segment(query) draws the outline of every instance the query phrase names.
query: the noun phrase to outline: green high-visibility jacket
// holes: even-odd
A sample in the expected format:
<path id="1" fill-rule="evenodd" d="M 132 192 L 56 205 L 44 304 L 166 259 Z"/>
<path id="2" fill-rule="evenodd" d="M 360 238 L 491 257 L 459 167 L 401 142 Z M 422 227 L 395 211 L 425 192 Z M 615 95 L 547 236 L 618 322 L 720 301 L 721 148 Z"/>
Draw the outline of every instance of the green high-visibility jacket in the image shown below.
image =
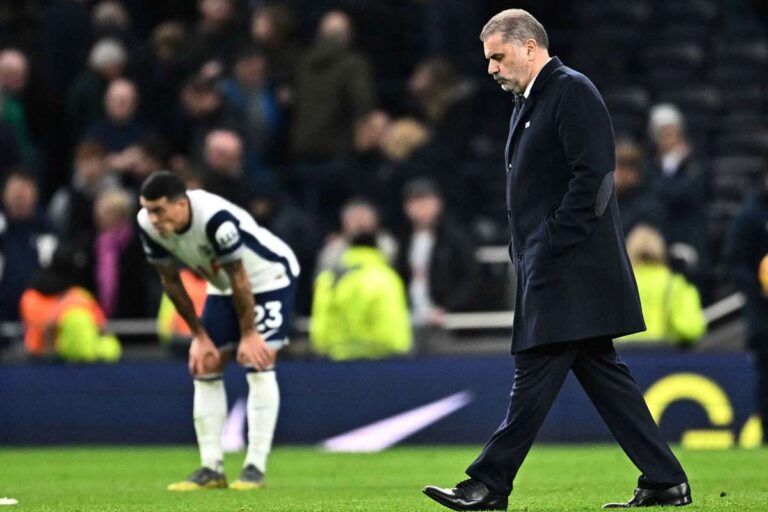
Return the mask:
<path id="1" fill-rule="evenodd" d="M 664 265 L 643 263 L 633 266 L 640 296 L 642 309 L 647 329 L 646 331 L 621 338 L 621 340 L 636 341 L 667 341 L 675 343 L 691 343 L 699 339 L 706 331 L 707 324 L 703 312 L 698 290 L 681 275 L 673 272 Z"/>
<path id="2" fill-rule="evenodd" d="M 378 249 L 367 247 L 353 247 L 346 250 L 338 267 L 321 273 L 316 278 L 310 327 L 310 340 L 314 350 L 334 360 L 375 359 L 408 353 L 412 345 L 412 335 L 404 285 L 402 279 L 387 263 L 385 258 Z"/>

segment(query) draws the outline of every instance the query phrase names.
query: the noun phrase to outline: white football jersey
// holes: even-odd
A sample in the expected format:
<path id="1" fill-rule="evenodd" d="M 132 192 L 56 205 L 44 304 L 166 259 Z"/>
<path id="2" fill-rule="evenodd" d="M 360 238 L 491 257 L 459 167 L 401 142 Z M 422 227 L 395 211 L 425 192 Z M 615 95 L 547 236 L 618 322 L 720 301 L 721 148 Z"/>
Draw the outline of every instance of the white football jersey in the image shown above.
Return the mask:
<path id="1" fill-rule="evenodd" d="M 300 269 L 297 259 L 288 245 L 265 228 L 259 226 L 248 212 L 219 196 L 202 190 L 189 190 L 187 194 L 190 204 L 191 215 L 190 224 L 184 232 L 172 234 L 165 239 L 152 227 L 147 210 L 143 208 L 137 214 L 141 237 L 147 259 L 151 262 L 168 262 L 177 260 L 198 273 L 208 281 L 208 293 L 216 295 L 230 295 L 232 291 L 228 274 L 221 268 L 221 264 L 241 259 L 249 278 L 253 293 L 265 292 L 287 287 L 299 274 Z"/>

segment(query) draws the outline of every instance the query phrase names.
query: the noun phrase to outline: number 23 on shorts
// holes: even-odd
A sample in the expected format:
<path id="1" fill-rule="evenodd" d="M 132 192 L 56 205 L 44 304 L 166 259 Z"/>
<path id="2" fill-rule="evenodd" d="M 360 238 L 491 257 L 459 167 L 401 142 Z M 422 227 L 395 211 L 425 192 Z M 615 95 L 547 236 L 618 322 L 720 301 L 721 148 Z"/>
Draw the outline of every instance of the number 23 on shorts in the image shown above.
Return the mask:
<path id="1" fill-rule="evenodd" d="M 257 304 L 254 309 L 255 313 L 255 323 L 259 333 L 263 333 L 268 329 L 279 329 L 282 325 L 283 321 L 282 308 L 282 303 L 279 301 L 269 301 L 262 304 Z"/>

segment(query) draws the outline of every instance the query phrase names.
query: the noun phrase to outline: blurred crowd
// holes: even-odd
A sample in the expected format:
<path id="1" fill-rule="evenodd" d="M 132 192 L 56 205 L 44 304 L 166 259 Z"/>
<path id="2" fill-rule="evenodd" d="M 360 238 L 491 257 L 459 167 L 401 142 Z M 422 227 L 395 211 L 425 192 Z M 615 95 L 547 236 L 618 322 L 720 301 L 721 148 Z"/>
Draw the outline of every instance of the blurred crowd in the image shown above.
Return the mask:
<path id="1" fill-rule="evenodd" d="M 429 338 L 429 329 L 443 325 L 446 312 L 508 308 L 508 296 L 475 258 L 478 246 L 507 244 L 501 160 L 512 105 L 487 77 L 477 34 L 487 16 L 507 6 L 505 2 L 449 0 L 272 1 L 262 0 L 28 0 L 0 5 L 0 288 L 0 322 L 20 320 L 20 302 L 25 290 L 51 289 L 51 261 L 68 262 L 52 290 L 79 288 L 108 319 L 156 317 L 160 306 L 160 288 L 143 255 L 134 224 L 138 186 L 151 172 L 166 168 L 182 176 L 190 188 L 202 187 L 236 202 L 293 247 L 303 268 L 297 307 L 304 316 L 313 309 L 314 280 L 326 296 L 314 297 L 316 311 L 353 310 L 335 305 L 334 287 L 340 267 L 362 265 L 381 277 L 392 296 L 386 318 L 400 319 L 399 303 L 410 319 L 389 344 L 392 354 L 411 351 L 411 328 Z M 618 141 L 615 183 L 626 235 L 641 228 L 637 262 L 666 267 L 686 312 L 733 290 L 723 250 L 729 224 L 752 189 L 763 189 L 763 160 L 768 153 L 768 31 L 762 2 L 671 2 L 611 0 L 595 10 L 593 1 L 518 2 L 550 28 L 554 54 L 595 80 L 613 116 Z M 661 335 L 695 339 L 703 333 L 703 317 L 696 316 L 692 325 L 667 324 Z M 668 278 L 651 269 L 645 273 L 657 291 Z M 656 43 L 637 53 L 647 30 L 657 31 Z M 314 337 L 330 336 L 321 321 Z M 666 294 L 656 302 L 668 309 Z"/>

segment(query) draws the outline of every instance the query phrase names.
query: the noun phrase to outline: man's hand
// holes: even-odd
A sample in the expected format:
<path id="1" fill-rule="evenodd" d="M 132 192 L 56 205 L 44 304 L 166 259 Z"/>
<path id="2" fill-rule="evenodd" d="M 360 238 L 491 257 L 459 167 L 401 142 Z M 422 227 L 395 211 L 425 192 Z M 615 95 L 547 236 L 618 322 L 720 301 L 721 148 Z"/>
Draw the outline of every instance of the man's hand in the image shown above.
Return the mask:
<path id="1" fill-rule="evenodd" d="M 276 351 L 268 346 L 260 335 L 255 330 L 241 337 L 237 353 L 237 359 L 240 364 L 253 366 L 256 370 L 261 371 L 271 367 L 275 361 Z"/>
<path id="2" fill-rule="evenodd" d="M 189 369 L 191 374 L 195 376 L 218 372 L 220 364 L 220 355 L 216 347 L 209 337 L 205 332 L 194 337 L 191 344 L 189 352 Z"/>

